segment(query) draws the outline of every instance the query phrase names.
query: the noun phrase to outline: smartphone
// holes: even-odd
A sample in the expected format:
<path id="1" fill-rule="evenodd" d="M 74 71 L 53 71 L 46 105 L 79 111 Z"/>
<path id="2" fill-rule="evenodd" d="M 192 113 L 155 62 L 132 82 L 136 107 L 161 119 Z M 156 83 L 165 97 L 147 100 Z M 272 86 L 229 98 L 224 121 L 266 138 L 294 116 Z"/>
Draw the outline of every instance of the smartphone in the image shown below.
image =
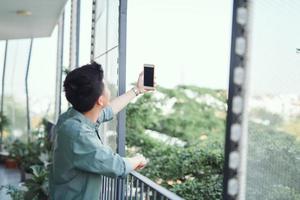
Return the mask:
<path id="1" fill-rule="evenodd" d="M 144 88 L 147 89 L 153 90 L 154 88 L 154 72 L 155 66 L 152 64 L 144 64 Z"/>

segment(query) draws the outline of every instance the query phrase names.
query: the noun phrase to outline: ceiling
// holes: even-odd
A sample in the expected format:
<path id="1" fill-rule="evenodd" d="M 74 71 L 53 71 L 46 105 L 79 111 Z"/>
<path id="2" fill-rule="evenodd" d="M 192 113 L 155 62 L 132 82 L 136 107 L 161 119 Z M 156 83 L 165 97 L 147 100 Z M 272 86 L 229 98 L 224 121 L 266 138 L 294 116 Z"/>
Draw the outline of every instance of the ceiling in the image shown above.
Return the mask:
<path id="1" fill-rule="evenodd" d="M 38 37 L 45 37 L 50 36 L 52 32 L 67 1 L 68 0 L 0 0 L 0 40 L 16 39 Z M 21 15 L 16 13 L 21 10 Z"/>

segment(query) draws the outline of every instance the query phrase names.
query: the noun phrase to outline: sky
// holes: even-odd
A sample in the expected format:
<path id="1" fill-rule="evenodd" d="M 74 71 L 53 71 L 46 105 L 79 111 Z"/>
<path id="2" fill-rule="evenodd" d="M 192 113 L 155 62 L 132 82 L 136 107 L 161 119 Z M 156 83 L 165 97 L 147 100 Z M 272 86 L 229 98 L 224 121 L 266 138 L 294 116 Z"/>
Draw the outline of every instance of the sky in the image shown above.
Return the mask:
<path id="1" fill-rule="evenodd" d="M 135 80 L 137 72 L 142 69 L 143 63 L 152 63 L 156 65 L 156 74 L 158 84 L 166 87 L 173 87 L 179 84 L 191 84 L 203 87 L 218 88 L 227 88 L 228 82 L 229 63 L 231 28 L 232 0 L 215 1 L 207 0 L 151 0 L 128 0 L 128 20 L 127 61 L 128 81 Z"/>
<path id="2" fill-rule="evenodd" d="M 276 94 L 300 94 L 300 54 L 296 52 L 296 48 L 300 48 L 300 28 L 299 24 L 300 18 L 300 1 L 296 0 L 265 0 L 263 1 L 254 1 L 251 15 L 250 28 L 249 61 L 249 70 L 250 90 L 252 94 L 261 94 L 265 93 Z"/>
<path id="3" fill-rule="evenodd" d="M 227 89 L 228 85 L 230 47 L 232 12 L 232 0 L 128 0 L 127 37 L 127 89 L 137 78 L 139 73 L 142 69 L 144 63 L 156 64 L 156 73 L 158 85 L 171 88 L 179 84 L 190 84 L 203 87 Z M 294 0 L 285 1 L 277 0 L 266 0 L 264 1 L 253 1 L 249 28 L 250 32 L 249 55 L 248 53 L 249 85 L 253 94 L 271 93 L 275 94 L 290 93 L 300 93 L 300 54 L 296 54 L 296 48 L 300 48 L 300 28 L 299 24 L 300 16 L 300 1 Z M 30 93 L 34 99 L 45 98 L 49 101 L 54 95 L 57 31 L 55 28 L 50 38 L 39 38 L 34 41 L 30 74 Z M 25 95 L 24 82 L 29 42 L 28 40 L 10 41 L 7 73 L 6 78 L 6 92 L 12 92 L 24 99 Z M 81 6 L 82 17 L 81 22 L 81 36 L 85 39 L 80 39 L 80 65 L 89 63 L 90 46 L 91 0 L 86 0 Z M 4 42 L 0 40 L 0 75 L 2 75 L 2 69 L 4 46 Z M 68 56 L 68 41 L 65 41 L 64 51 Z M 65 29 L 65 35 L 69 35 L 69 31 Z M 63 63 L 67 66 L 68 57 Z M 70 9 L 68 3 L 66 9 Z"/>

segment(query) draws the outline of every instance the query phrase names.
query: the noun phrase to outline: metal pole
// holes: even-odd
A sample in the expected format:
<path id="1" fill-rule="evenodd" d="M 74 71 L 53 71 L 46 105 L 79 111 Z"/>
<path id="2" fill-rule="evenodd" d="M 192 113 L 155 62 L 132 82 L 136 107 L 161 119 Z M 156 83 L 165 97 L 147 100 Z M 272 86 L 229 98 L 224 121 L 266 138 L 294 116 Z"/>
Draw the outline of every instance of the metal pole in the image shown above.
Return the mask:
<path id="1" fill-rule="evenodd" d="M 105 41 L 105 51 L 109 50 L 108 49 L 108 45 L 109 33 L 109 10 L 110 12 L 109 7 L 110 1 L 108 0 L 106 0 L 106 18 L 105 33 L 106 40 Z M 109 74 L 108 70 L 112 70 L 108 67 L 108 53 L 106 53 L 105 56 L 105 62 L 106 72 L 104 73 Z"/>
<path id="2" fill-rule="evenodd" d="M 78 67 L 79 63 L 79 52 L 80 32 L 80 0 L 72 0 L 71 3 L 71 10 L 70 29 L 70 59 L 69 66 L 70 70 L 74 69 L 74 68 Z"/>
<path id="3" fill-rule="evenodd" d="M 30 64 L 32 51 L 33 39 L 32 40 L 31 38 L 29 51 L 27 64 L 26 71 L 25 82 L 26 98 L 26 105 L 27 121 L 27 126 L 28 142 L 32 141 L 31 140 L 31 130 L 30 113 L 29 96 L 28 83 L 28 79 Z"/>
<path id="4" fill-rule="evenodd" d="M 80 13 L 81 7 L 80 9 L 81 1 L 82 0 L 77 0 L 76 20 L 76 61 L 75 66 L 78 67 L 79 67 L 79 54 L 80 38 Z"/>
<path id="5" fill-rule="evenodd" d="M 223 171 L 224 176 L 223 181 L 223 199 L 226 200 L 237 200 L 235 199 L 243 200 L 245 196 L 244 186 L 246 169 L 245 171 L 245 156 L 247 145 L 245 141 L 247 137 L 247 126 L 245 118 L 246 92 L 246 74 L 247 38 L 247 29 L 246 29 L 248 17 L 248 11 L 247 0 L 234 0 L 233 4 L 232 27 L 231 44 L 230 71 L 229 78 L 228 105 L 226 125 L 225 148 L 225 159 Z"/>
<path id="6" fill-rule="evenodd" d="M 119 62 L 118 79 L 119 77 L 118 94 L 120 95 L 124 94 L 126 91 L 126 51 L 127 23 L 127 0 L 120 0 L 119 13 Z M 125 146 L 126 124 L 126 113 L 125 109 L 119 113 L 118 118 L 118 140 L 117 149 L 118 153 L 122 156 L 125 156 Z"/>
<path id="7" fill-rule="evenodd" d="M 6 64 L 7 54 L 8 46 L 8 42 L 6 39 L 5 49 L 4 60 L 3 69 L 2 78 L 2 82 L 1 99 L 1 112 L 0 110 L 1 117 L 0 115 L 1 119 L 1 124 L 2 122 L 3 113 L 4 105 L 4 100 L 5 80 Z M 1 131 L 0 129 L 1 134 L 0 141 L 0 151 L 2 151 L 3 134 L 3 126 L 1 126 Z"/>
<path id="8" fill-rule="evenodd" d="M 226 126 L 225 147 L 225 158 L 223 172 L 224 173 L 223 180 L 223 199 L 226 200 L 228 199 L 228 195 L 227 193 L 228 187 L 229 173 L 229 165 L 228 167 L 229 161 L 229 155 L 231 147 L 230 136 L 230 127 L 232 123 L 232 113 L 231 115 L 232 105 L 233 92 L 234 87 L 233 80 L 234 68 L 236 64 L 235 53 L 234 54 L 235 49 L 236 29 L 237 24 L 235 18 L 236 20 L 237 1 L 235 0 L 233 2 L 232 26 L 231 45 L 230 71 L 229 78 L 228 100 L 227 105 L 228 109 L 226 122 Z"/>
<path id="9" fill-rule="evenodd" d="M 56 76 L 56 80 L 55 99 L 55 112 L 54 123 L 56 123 L 60 114 L 61 114 L 61 99 L 62 83 L 62 79 L 63 61 L 63 57 L 64 37 L 64 13 L 63 11 L 62 15 L 59 20 L 58 25 L 58 32 L 57 51 L 57 61 Z"/>
<path id="10" fill-rule="evenodd" d="M 118 91 L 119 95 L 125 94 L 126 90 L 126 49 L 127 27 L 127 0 L 119 0 L 119 55 L 119 68 L 118 72 L 119 84 Z M 124 108 L 118 115 L 118 123 L 117 130 L 118 134 L 117 145 L 117 151 L 121 156 L 125 156 L 125 148 L 126 126 L 126 111 Z M 123 199 L 124 195 L 124 180 L 120 179 L 118 179 L 118 183 L 117 192 L 118 199 Z"/>
<path id="11" fill-rule="evenodd" d="M 93 62 L 95 57 L 94 50 L 95 52 L 95 29 L 96 19 L 96 15 L 97 1 L 95 0 L 93 0 L 92 5 L 92 15 L 91 32 L 91 50 L 90 61 Z"/>

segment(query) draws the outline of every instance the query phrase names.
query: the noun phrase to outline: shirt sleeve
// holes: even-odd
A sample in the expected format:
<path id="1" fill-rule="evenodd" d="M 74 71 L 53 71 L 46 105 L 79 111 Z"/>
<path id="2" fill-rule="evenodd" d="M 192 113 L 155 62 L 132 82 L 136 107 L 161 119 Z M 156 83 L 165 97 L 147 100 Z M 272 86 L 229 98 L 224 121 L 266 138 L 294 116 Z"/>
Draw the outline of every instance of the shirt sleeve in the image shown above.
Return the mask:
<path id="1" fill-rule="evenodd" d="M 107 107 L 103 108 L 97 121 L 99 123 L 101 123 L 112 120 L 114 116 L 114 114 L 111 106 L 105 106 Z"/>
<path id="2" fill-rule="evenodd" d="M 91 133 L 83 133 L 78 136 L 75 140 L 73 144 L 73 163 L 75 167 L 81 170 L 99 174 L 111 177 L 116 177 L 120 176 L 124 177 L 132 171 L 133 169 L 132 165 L 124 158 L 117 154 L 113 152 L 111 148 L 102 144 L 96 136 Z"/>

